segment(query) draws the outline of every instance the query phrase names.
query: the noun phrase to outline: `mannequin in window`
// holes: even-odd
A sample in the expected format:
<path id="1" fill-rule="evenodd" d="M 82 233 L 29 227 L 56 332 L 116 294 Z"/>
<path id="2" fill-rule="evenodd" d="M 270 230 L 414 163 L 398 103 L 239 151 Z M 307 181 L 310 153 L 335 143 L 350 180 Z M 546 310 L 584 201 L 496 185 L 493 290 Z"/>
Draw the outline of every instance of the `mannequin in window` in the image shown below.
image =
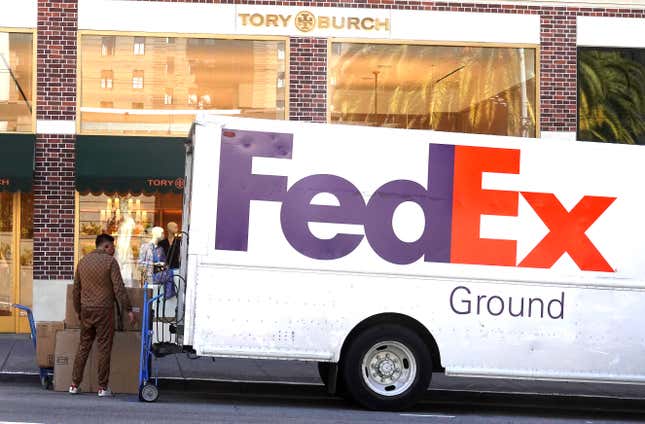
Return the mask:
<path id="1" fill-rule="evenodd" d="M 116 255 L 117 262 L 119 263 L 124 284 L 129 287 L 134 287 L 134 267 L 133 254 L 131 244 L 131 238 L 136 225 L 134 219 L 128 214 L 122 222 L 118 232 Z"/>
<path id="2" fill-rule="evenodd" d="M 168 270 L 166 266 L 166 256 L 164 250 L 160 244 L 163 239 L 164 231 L 162 227 L 153 227 L 151 231 L 151 236 L 150 241 L 142 245 L 140 249 L 139 259 L 139 263 L 142 272 L 143 284 L 147 282 L 158 285 L 163 285 L 165 289 L 165 297 L 168 298 L 175 296 L 175 290 L 172 275 L 172 271 Z"/>
<path id="3" fill-rule="evenodd" d="M 159 245 L 163 237 L 164 232 L 162 227 L 153 227 L 151 231 L 151 237 L 149 241 L 141 245 L 139 255 L 139 260 L 138 262 L 145 280 L 144 282 L 153 282 L 153 275 L 161 269 L 165 265 L 166 257 L 163 248 Z"/>
<path id="4" fill-rule="evenodd" d="M 160 242 L 159 244 L 164 250 L 167 260 L 167 264 L 170 269 L 178 269 L 180 265 L 179 263 L 180 253 L 181 235 L 177 223 L 171 221 L 167 225 L 167 237 Z"/>

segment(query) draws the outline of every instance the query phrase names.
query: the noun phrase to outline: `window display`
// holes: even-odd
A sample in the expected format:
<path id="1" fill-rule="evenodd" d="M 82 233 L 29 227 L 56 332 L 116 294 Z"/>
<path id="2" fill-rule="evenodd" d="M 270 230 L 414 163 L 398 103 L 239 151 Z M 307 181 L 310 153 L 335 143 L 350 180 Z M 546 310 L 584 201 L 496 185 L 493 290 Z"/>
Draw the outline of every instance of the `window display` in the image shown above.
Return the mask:
<path id="1" fill-rule="evenodd" d="M 519 47 L 455 46 L 334 42 L 331 47 L 329 82 L 330 116 L 331 122 L 380 126 L 530 137 L 536 137 L 537 91 L 536 49 Z"/>
<path id="2" fill-rule="evenodd" d="M 121 35 L 109 36 L 81 35 L 80 102 L 81 131 L 85 134 L 149 134 L 186 135 L 199 110 L 211 110 L 223 114 L 272 119 L 286 119 L 286 112 L 284 106 L 287 98 L 285 76 L 287 69 L 286 40 L 260 40 L 169 37 L 152 37 Z"/>
<path id="3" fill-rule="evenodd" d="M 102 195 L 87 194 L 81 195 L 79 199 L 79 259 L 94 250 L 94 241 L 97 235 L 104 233 L 112 235 L 116 241 L 116 251 L 115 255 L 120 266 L 125 285 L 131 287 L 136 287 L 140 286 L 142 274 L 145 270 L 140 260 L 145 245 L 150 242 L 155 228 L 160 227 L 166 228 L 169 223 L 175 223 L 181 228 L 182 195 L 174 193 L 157 193 L 150 195 L 120 194 L 112 195 L 100 194 Z M 161 228 L 161 234 L 156 234 L 159 242 L 164 240 L 166 236 Z"/>

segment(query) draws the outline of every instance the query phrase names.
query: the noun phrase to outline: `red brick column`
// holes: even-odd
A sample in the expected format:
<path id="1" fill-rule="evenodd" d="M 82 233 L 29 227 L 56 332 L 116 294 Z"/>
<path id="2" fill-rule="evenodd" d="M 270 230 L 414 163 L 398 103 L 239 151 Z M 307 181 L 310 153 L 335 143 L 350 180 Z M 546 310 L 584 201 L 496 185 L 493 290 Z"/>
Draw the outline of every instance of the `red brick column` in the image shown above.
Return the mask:
<path id="1" fill-rule="evenodd" d="M 36 160 L 33 190 L 34 198 L 34 280 L 70 280 L 73 274 L 74 242 L 74 162 L 75 154 L 75 135 L 38 134 L 36 144 Z M 77 0 L 38 0 L 37 64 L 37 106 L 36 115 L 39 127 L 57 121 L 73 122 L 76 115 L 76 80 Z"/>
<path id="2" fill-rule="evenodd" d="M 540 75 L 541 120 L 540 125 L 542 131 L 550 131 L 575 132 L 577 124 L 577 61 L 576 38 L 577 31 L 576 22 L 576 11 L 561 7 L 554 8 L 542 8 L 540 12 L 541 30 Z"/>
<path id="3" fill-rule="evenodd" d="M 316 122 L 326 122 L 327 118 L 327 39 L 303 38 L 290 38 L 290 96 L 289 119 Z"/>

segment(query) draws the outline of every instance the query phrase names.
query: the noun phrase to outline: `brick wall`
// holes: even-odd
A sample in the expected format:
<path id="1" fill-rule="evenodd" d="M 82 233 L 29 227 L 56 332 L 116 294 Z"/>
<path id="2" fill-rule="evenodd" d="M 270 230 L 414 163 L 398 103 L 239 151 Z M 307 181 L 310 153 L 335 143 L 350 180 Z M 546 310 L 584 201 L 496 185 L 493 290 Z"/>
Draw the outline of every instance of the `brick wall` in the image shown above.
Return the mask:
<path id="1" fill-rule="evenodd" d="M 327 116 L 326 110 L 327 106 L 327 41 L 323 39 L 309 38 L 298 38 L 290 38 L 290 100 L 289 119 L 294 120 L 300 120 L 318 122 L 326 122 Z"/>
<path id="2" fill-rule="evenodd" d="M 577 119 L 577 103 L 576 22 L 576 14 L 557 9 L 541 10 L 540 92 L 541 130 L 546 131 L 576 131 Z"/>
<path id="3" fill-rule="evenodd" d="M 62 0 L 54 1 L 38 0 L 37 62 L 37 119 L 75 119 L 76 111 L 76 61 L 77 27 L 77 0 Z"/>
<path id="4" fill-rule="evenodd" d="M 34 262 L 33 267 L 34 279 L 54 280 L 61 279 L 71 279 L 73 271 L 74 245 L 74 215 L 75 205 L 74 176 L 75 152 L 74 147 L 75 137 L 70 135 L 66 136 L 56 135 L 38 135 L 36 143 L 36 168 L 33 187 L 34 201 Z"/>
<path id="5" fill-rule="evenodd" d="M 73 274 L 74 220 L 74 136 L 63 136 L 39 134 L 36 141 L 36 159 L 33 190 L 34 198 L 34 279 L 71 279 Z M 38 120 L 74 120 L 76 112 L 76 47 L 77 25 L 77 0 L 66 0 L 52 1 L 38 0 L 37 62 L 37 108 L 36 115 Z"/>

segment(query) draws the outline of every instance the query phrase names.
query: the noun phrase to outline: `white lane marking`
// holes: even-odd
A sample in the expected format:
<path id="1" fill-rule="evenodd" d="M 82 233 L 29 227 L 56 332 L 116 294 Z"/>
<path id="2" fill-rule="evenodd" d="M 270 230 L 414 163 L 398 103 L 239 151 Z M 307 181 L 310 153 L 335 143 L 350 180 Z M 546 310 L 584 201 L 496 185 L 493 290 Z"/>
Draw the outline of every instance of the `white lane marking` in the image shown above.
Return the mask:
<path id="1" fill-rule="evenodd" d="M 40 423 L 34 423 L 20 422 L 16 422 L 0 421 L 0 424 L 42 424 Z"/>
<path id="2" fill-rule="evenodd" d="M 455 416 L 446 415 L 426 414 L 421 414 L 407 413 L 403 413 L 399 415 L 402 416 L 412 417 L 433 418 L 445 418 L 452 419 L 457 417 Z"/>

